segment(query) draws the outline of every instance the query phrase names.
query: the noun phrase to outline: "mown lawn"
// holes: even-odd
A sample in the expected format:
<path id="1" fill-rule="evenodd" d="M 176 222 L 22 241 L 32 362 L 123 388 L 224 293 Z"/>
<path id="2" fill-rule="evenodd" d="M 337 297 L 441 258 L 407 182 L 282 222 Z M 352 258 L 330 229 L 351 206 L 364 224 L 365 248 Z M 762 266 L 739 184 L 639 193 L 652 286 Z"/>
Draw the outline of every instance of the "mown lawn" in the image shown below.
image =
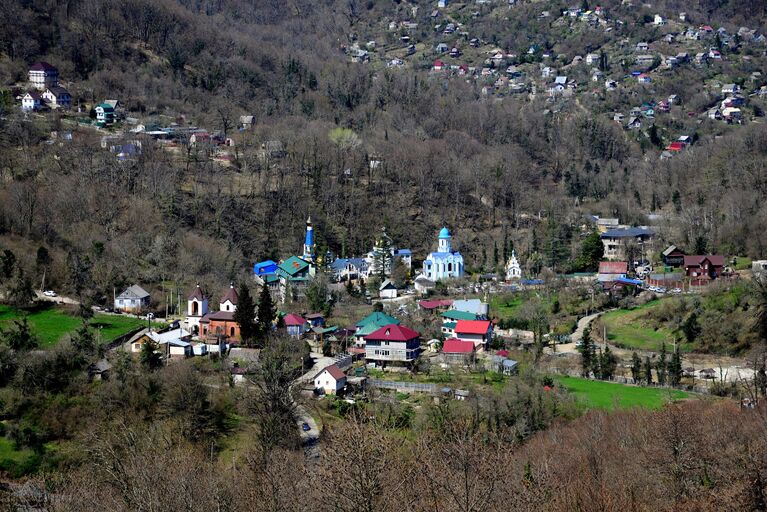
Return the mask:
<path id="1" fill-rule="evenodd" d="M 646 387 L 648 388 L 565 376 L 559 376 L 554 379 L 575 396 L 576 400 L 580 406 L 586 409 L 605 409 L 609 410 L 639 407 L 649 409 L 657 409 L 669 402 L 688 398 L 689 394 L 683 391 Z"/>
<path id="2" fill-rule="evenodd" d="M 648 309 L 656 307 L 661 301 L 652 301 L 642 306 L 628 310 L 619 310 L 608 312 L 601 316 L 599 321 L 607 327 L 607 339 L 613 344 L 623 348 L 656 351 L 661 350 L 661 345 L 665 342 L 669 351 L 674 340 L 671 331 L 663 327 L 657 328 L 648 324 L 642 317 L 646 314 Z M 682 344 L 680 348 L 682 352 L 688 352 L 692 350 L 693 346 L 689 344 Z"/>
<path id="3" fill-rule="evenodd" d="M 74 332 L 81 324 L 81 320 L 76 316 L 69 314 L 60 306 L 29 312 L 28 317 L 29 323 L 35 334 L 39 337 L 41 346 L 45 348 L 55 345 L 64 335 Z M 145 324 L 145 321 L 137 318 L 116 315 L 96 314 L 91 320 L 91 325 L 96 333 L 100 333 L 102 342 L 109 342 L 130 331 Z M 23 313 L 9 306 L 0 305 L 0 328 L 9 328 L 14 320 L 22 318 Z"/>

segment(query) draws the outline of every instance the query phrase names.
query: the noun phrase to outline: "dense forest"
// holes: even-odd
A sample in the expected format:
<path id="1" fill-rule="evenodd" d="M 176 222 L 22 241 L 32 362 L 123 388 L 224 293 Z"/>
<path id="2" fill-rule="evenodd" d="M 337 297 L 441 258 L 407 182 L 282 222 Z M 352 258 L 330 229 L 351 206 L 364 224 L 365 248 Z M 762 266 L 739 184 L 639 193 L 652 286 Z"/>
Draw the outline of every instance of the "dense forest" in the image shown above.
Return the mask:
<path id="1" fill-rule="evenodd" d="M 7 101 L 0 122 L 3 179 L 1 229 L 7 247 L 29 255 L 44 245 L 54 257 L 48 273 L 54 286 L 105 291 L 132 279 L 154 282 L 171 277 L 188 284 L 195 279 L 226 283 L 258 258 L 287 255 L 299 249 L 304 218 L 313 216 L 321 247 L 346 256 L 369 250 L 378 229 L 385 224 L 397 243 L 424 255 L 441 224 L 451 225 L 472 269 L 489 268 L 493 246 L 511 240 L 525 260 L 534 258 L 559 271 L 575 270 L 570 263 L 580 244 L 584 213 L 616 216 L 627 224 L 645 224 L 650 213 L 665 239 L 683 247 L 704 241 L 706 250 L 757 257 L 764 253 L 765 129 L 757 122 L 710 137 L 671 161 L 658 163 L 656 154 L 604 117 L 594 115 L 575 102 L 551 110 L 542 97 L 531 101 L 510 97 L 488 101 L 469 83 L 442 81 L 418 70 L 391 70 L 349 62 L 338 48 L 355 32 L 372 31 L 385 20 L 408 16 L 412 9 L 403 3 L 315 2 L 121 2 L 117 1 L 3 2 L 2 18 L 18 20 L 0 29 L 0 78 L 8 85 L 24 82 L 27 64 L 39 58 L 54 62 L 79 102 L 118 97 L 128 112 L 147 120 L 167 118 L 233 133 L 240 115 L 253 114 L 257 120 L 254 130 L 241 133 L 234 165 L 223 167 L 192 150 L 180 155 L 146 146 L 138 159 L 117 163 L 109 152 L 95 150 L 97 137 L 79 132 L 71 144 L 40 145 L 60 124 L 56 117 L 25 119 Z M 732 2 L 711 2 L 694 11 L 697 17 L 736 26 L 744 7 Z M 287 148 L 287 158 L 265 163 L 257 157 L 260 142 L 279 139 Z M 479 18 L 477 30 L 520 38 L 523 32 Z M 514 23 L 535 25 L 533 5 L 520 5 Z M 644 13 L 611 3 L 607 8 L 640 18 Z M 680 5 L 668 2 L 655 8 L 672 12 Z M 561 46 L 585 44 L 565 38 L 556 43 Z M 508 48 L 518 47 L 523 41 L 507 40 Z M 28 274 L 38 272 L 25 257 Z"/>

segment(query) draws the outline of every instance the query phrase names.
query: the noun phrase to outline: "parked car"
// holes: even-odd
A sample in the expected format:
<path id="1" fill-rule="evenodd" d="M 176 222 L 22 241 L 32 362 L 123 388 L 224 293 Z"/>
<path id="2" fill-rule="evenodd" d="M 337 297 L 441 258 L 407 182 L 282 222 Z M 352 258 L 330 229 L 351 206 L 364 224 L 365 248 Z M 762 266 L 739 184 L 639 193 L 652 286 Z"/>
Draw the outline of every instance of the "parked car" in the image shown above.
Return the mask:
<path id="1" fill-rule="evenodd" d="M 47 290 L 43 292 L 43 295 L 49 297 L 56 297 L 57 295 L 54 291 L 50 290 Z"/>
<path id="2" fill-rule="evenodd" d="M 671 290 L 671 293 L 677 294 L 682 293 L 682 290 L 679 288 L 675 288 Z"/>
<path id="3" fill-rule="evenodd" d="M 302 429 L 305 433 L 306 432 L 312 429 L 311 428 L 309 424 L 305 422 L 303 423 L 302 424 Z"/>

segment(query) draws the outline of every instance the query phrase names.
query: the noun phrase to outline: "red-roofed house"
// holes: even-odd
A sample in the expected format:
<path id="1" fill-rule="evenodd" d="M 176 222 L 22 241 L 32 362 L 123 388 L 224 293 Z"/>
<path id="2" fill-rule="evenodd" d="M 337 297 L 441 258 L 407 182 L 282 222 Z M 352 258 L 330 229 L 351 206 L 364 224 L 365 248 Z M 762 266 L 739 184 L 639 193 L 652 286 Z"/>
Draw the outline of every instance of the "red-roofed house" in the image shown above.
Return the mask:
<path id="1" fill-rule="evenodd" d="M 475 360 L 476 347 L 472 341 L 466 341 L 455 338 L 448 338 L 444 343 L 442 349 L 442 357 L 445 362 L 451 364 L 469 364 Z"/>
<path id="2" fill-rule="evenodd" d="M 603 261 L 599 263 L 598 277 L 598 281 L 603 282 L 609 282 L 614 281 L 620 277 L 625 277 L 628 270 L 628 262 L 621 262 Z"/>
<path id="3" fill-rule="evenodd" d="M 289 313 L 283 319 L 287 329 L 287 333 L 291 336 L 298 337 L 302 336 L 308 329 L 308 323 L 306 319 L 297 314 Z"/>
<path id="4" fill-rule="evenodd" d="M 492 339 L 492 322 L 485 320 L 458 320 L 454 332 L 453 337 L 460 340 L 472 342 L 477 350 L 484 350 Z"/>
<path id="5" fill-rule="evenodd" d="M 693 286 L 703 284 L 718 277 L 722 274 L 725 262 L 724 256 L 720 255 L 694 255 L 692 256 L 684 256 L 684 266 L 687 277 L 691 278 Z"/>
<path id="6" fill-rule="evenodd" d="M 453 305 L 453 301 L 449 299 L 444 299 L 442 300 L 422 300 L 418 302 L 420 308 L 427 311 L 432 312 L 442 310 L 446 310 Z"/>
<path id="7" fill-rule="evenodd" d="M 681 151 L 685 148 L 685 144 L 683 142 L 679 141 L 674 141 L 676 142 L 673 142 L 667 146 L 666 150 L 671 151 L 677 151 L 675 152 Z"/>
<path id="8" fill-rule="evenodd" d="M 326 394 L 336 394 L 346 386 L 347 378 L 344 373 L 337 365 L 333 364 L 322 369 L 313 379 L 315 389 L 320 389 Z"/>
<path id="9" fill-rule="evenodd" d="M 380 328 L 364 337 L 365 343 L 366 359 L 371 361 L 380 362 L 384 364 L 388 362 L 402 362 L 409 363 L 415 361 L 420 352 L 420 333 L 404 326 L 393 324 L 389 324 Z"/>
<path id="10" fill-rule="evenodd" d="M 440 70 L 444 69 L 444 63 L 440 60 L 438 59 L 434 61 L 433 66 L 433 70 L 436 71 L 442 71 Z"/>

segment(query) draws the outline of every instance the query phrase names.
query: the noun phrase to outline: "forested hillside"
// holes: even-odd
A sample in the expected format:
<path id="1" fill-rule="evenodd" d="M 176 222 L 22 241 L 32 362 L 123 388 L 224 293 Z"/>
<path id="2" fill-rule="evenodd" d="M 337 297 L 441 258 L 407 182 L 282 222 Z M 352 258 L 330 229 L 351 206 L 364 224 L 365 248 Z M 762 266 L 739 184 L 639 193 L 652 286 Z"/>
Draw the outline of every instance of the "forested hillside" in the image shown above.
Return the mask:
<path id="1" fill-rule="evenodd" d="M 51 249 L 53 285 L 106 290 L 131 278 L 158 282 L 183 267 L 182 281 L 205 275 L 213 282 L 226 282 L 258 258 L 283 256 L 299 248 L 304 218 L 313 216 L 320 246 L 341 255 L 367 251 L 382 224 L 400 245 L 412 247 L 422 258 L 440 225 L 451 225 L 472 269 L 493 267 L 492 252 L 513 242 L 523 258 L 560 271 L 576 270 L 570 263 L 580 244 L 584 213 L 618 217 L 627 224 L 646 224 L 650 213 L 665 238 L 684 247 L 703 237 L 708 250 L 759 257 L 764 251 L 765 129 L 758 117 L 745 125 L 716 125 L 680 114 L 640 134 L 624 130 L 606 114 L 619 105 L 586 89 L 570 101 L 553 101 L 545 95 L 488 97 L 470 80 L 447 79 L 429 72 L 431 49 L 443 34 L 430 29 L 433 4 L 425 2 L 324 2 L 24 1 L 13 0 L 0 6 L 2 18 L 16 20 L 0 28 L 0 80 L 8 91 L 0 124 L 3 180 L 1 229 L 7 246 L 31 254 L 41 245 Z M 129 115 L 145 122 L 192 124 L 234 135 L 238 144 L 232 165 L 222 166 L 197 152 L 172 153 L 145 145 L 139 158 L 118 163 L 109 152 L 98 150 L 98 135 L 79 128 L 71 144 L 41 144 L 53 130 L 67 128 L 57 116 L 23 117 L 10 99 L 23 87 L 29 63 L 44 59 L 56 65 L 77 103 L 87 106 L 106 98 L 118 98 Z M 624 23 L 598 37 L 538 17 L 542 8 L 556 14 L 570 5 L 553 1 L 504 6 L 457 7 L 451 16 L 462 21 L 469 35 L 517 52 L 536 42 L 567 58 L 599 48 L 608 53 L 621 42 L 657 38 L 657 29 L 643 21 L 656 10 L 671 17 L 684 7 L 696 22 L 760 30 L 765 13 L 748 2 L 702 2 L 693 6 L 661 1 L 650 10 L 607 1 L 602 7 Z M 387 23 L 405 19 L 417 20 L 418 51 L 405 68 L 391 70 L 378 61 L 352 62 L 344 51 L 355 41 L 391 41 Z M 676 71 L 652 92 L 679 94 L 688 102 L 699 101 L 701 71 Z M 733 50 L 716 77 L 764 68 L 763 48 Z M 659 149 L 681 132 L 695 137 L 696 145 L 671 160 L 658 161 Z M 266 163 L 257 156 L 261 142 L 281 140 L 287 157 Z M 255 115 L 254 130 L 237 133 L 239 115 Z M 643 101 L 642 93 L 627 87 L 618 101 Z"/>

